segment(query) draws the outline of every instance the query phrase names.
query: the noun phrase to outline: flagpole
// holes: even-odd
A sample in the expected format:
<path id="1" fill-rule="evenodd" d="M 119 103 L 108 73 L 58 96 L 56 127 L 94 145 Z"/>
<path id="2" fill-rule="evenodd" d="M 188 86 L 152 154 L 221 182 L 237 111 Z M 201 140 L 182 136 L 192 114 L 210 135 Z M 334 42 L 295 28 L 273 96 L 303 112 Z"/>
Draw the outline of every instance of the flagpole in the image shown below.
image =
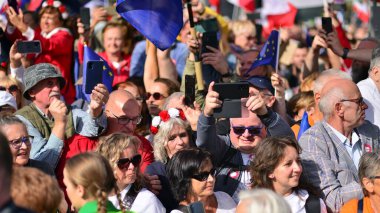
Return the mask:
<path id="1" fill-rule="evenodd" d="M 198 50 L 196 53 L 189 53 L 194 55 L 194 59 L 195 71 L 196 78 L 198 89 L 199 90 L 201 91 L 204 90 L 203 78 L 202 71 L 202 65 L 200 59 L 200 54 Z M 197 38 L 196 33 L 196 31 L 194 27 L 195 26 L 194 22 L 192 9 L 191 0 L 187 0 L 186 2 L 188 10 L 189 16 L 190 30 L 192 38 L 195 39 Z"/>
<path id="2" fill-rule="evenodd" d="M 278 71 L 279 67 L 278 69 L 279 65 L 279 58 L 280 52 L 279 54 L 280 49 L 281 37 L 280 39 L 281 33 L 281 27 L 280 30 L 277 32 L 279 32 L 277 46 L 276 59 L 276 63 L 275 72 L 278 73 L 279 73 Z"/>

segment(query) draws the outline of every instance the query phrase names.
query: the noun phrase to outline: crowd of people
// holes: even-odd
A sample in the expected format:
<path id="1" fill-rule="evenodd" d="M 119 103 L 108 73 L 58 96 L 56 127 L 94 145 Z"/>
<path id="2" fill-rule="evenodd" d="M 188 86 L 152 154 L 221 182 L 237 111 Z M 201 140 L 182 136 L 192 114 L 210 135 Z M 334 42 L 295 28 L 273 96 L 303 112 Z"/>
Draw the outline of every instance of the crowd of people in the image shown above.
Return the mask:
<path id="1" fill-rule="evenodd" d="M 278 68 L 268 64 L 252 67 L 266 41 L 260 34 L 258 24 L 251 20 L 227 20 L 202 1 L 192 0 L 193 18 L 200 23 L 209 20 L 219 43 L 217 48 L 204 44 L 207 33 L 191 35 L 188 11 L 184 6 L 184 25 L 176 41 L 167 50 L 160 50 L 115 12 L 115 6 L 106 7 L 101 3 L 91 4 L 91 26 L 86 26 L 78 15 L 67 16 L 64 4 L 56 0 L 43 2 L 38 10 L 33 12 L 6 8 L 4 12 L 7 20 L 1 31 L 0 97 L 0 212 L 137 212 L 232 213 L 271 212 L 275 213 L 380 212 L 380 48 L 378 39 L 368 37 L 368 26 L 364 23 L 347 24 L 331 8 L 323 15 L 332 18 L 333 31 L 328 33 L 317 23 L 305 30 L 298 24 L 281 30 L 278 54 Z M 95 51 L 107 64 L 113 77 L 112 90 L 103 82 L 96 85 L 89 94 L 85 94 L 82 75 L 85 66 L 84 51 L 88 47 Z M 242 117 L 221 118 L 216 114 L 225 101 L 215 88 L 216 83 L 232 83 L 247 82 L 249 96 L 241 101 Z M 203 81 L 194 85 L 194 97 L 189 96 L 186 76 L 196 76 L 197 60 L 201 58 Z M 37 54 L 21 54 L 17 47 L 22 41 L 37 41 L 41 43 L 41 52 Z M 202 83 L 205 89 L 199 90 Z"/>

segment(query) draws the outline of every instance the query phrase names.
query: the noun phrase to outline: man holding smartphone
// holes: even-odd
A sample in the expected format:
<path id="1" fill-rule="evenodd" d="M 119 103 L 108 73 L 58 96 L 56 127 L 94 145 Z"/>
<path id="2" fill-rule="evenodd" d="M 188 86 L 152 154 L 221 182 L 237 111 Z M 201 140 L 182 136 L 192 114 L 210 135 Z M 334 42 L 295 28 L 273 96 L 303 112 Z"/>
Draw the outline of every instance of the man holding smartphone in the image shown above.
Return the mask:
<path id="1" fill-rule="evenodd" d="M 251 158 L 253 149 L 260 143 L 262 139 L 268 136 L 286 136 L 295 137 L 288 124 L 276 113 L 266 107 L 264 99 L 261 94 L 254 95 L 249 97 L 245 106 L 249 111 L 249 116 L 242 118 L 230 118 L 230 131 L 228 135 L 218 135 L 216 132 L 216 123 L 213 115 L 215 109 L 221 107 L 222 102 L 219 98 L 220 94 L 213 90 L 214 83 L 211 83 L 205 101 L 205 106 L 203 112 L 199 117 L 197 129 L 197 138 L 196 145 L 211 152 L 214 157 L 215 163 L 218 168 L 218 175 L 216 178 L 215 191 L 223 191 L 229 194 L 238 203 L 238 193 L 242 190 L 247 189 L 251 178 L 247 168 Z"/>
<path id="2" fill-rule="evenodd" d="M 102 111 L 103 104 L 107 102 L 109 94 L 105 85 L 99 84 L 93 90 L 91 96 L 91 101 L 89 107 L 89 113 L 79 109 L 72 108 L 61 100 L 61 95 L 60 91 L 66 83 L 66 81 L 53 65 L 46 63 L 42 63 L 27 68 L 24 75 L 25 83 L 25 89 L 23 96 L 32 103 L 15 112 L 16 115 L 27 127 L 28 132 L 33 138 L 30 155 L 31 158 L 47 162 L 52 168 L 56 168 L 62 152 L 67 140 L 78 134 L 88 137 L 97 137 L 106 127 L 106 118 Z"/>

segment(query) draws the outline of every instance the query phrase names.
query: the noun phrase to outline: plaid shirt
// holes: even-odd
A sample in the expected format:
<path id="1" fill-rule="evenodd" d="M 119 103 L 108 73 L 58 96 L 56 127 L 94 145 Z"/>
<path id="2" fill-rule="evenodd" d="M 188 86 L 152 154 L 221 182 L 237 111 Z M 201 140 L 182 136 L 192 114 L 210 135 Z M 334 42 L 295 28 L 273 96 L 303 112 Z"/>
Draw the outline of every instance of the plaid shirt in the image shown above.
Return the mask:
<path id="1" fill-rule="evenodd" d="M 334 133 L 332 129 L 324 121 L 316 124 L 305 132 L 300 139 L 299 143 L 302 148 L 301 156 L 303 168 L 303 178 L 309 183 L 321 190 L 326 203 L 329 209 L 334 212 L 338 212 L 342 205 L 349 200 L 355 198 L 362 198 L 363 194 L 358 175 L 358 171 L 344 145 Z M 378 127 L 365 120 L 365 123 L 353 130 L 358 133 L 362 146 L 363 153 L 379 150 L 379 143 L 380 131 Z"/>

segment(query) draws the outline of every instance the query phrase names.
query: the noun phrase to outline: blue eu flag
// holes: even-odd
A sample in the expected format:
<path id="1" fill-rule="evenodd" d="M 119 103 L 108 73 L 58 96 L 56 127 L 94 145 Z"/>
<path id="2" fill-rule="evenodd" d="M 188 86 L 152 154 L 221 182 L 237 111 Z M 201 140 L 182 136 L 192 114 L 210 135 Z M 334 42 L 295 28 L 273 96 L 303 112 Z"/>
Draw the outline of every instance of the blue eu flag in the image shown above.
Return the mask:
<path id="1" fill-rule="evenodd" d="M 82 88 L 83 88 L 85 88 L 86 81 L 87 63 L 89 61 L 102 61 L 104 62 L 103 71 L 103 83 L 107 88 L 110 93 L 112 90 L 113 76 L 114 78 L 113 73 L 109 66 L 107 62 L 89 47 L 86 45 L 84 45 L 84 49 L 83 68 L 83 81 Z M 84 90 L 84 89 L 83 90 L 84 96 L 87 101 L 90 101 L 90 94 L 86 94 Z"/>
<path id="2" fill-rule="evenodd" d="M 180 0 L 117 0 L 116 11 L 127 21 L 149 40 L 159 49 L 164 50 L 168 48 L 172 45 L 183 26 L 183 22 L 182 1 Z"/>
<path id="3" fill-rule="evenodd" d="M 279 48 L 280 40 L 279 33 L 277 30 L 273 30 L 265 43 L 256 59 L 251 66 L 249 70 L 245 75 L 248 76 L 248 73 L 257 67 L 265 65 L 270 65 L 275 69 L 277 68 L 279 52 Z"/>
<path id="4" fill-rule="evenodd" d="M 306 111 L 305 111 L 302 118 L 301 122 L 300 127 L 297 138 L 299 140 L 302 135 L 305 131 L 311 127 L 308 120 L 308 115 Z"/>

